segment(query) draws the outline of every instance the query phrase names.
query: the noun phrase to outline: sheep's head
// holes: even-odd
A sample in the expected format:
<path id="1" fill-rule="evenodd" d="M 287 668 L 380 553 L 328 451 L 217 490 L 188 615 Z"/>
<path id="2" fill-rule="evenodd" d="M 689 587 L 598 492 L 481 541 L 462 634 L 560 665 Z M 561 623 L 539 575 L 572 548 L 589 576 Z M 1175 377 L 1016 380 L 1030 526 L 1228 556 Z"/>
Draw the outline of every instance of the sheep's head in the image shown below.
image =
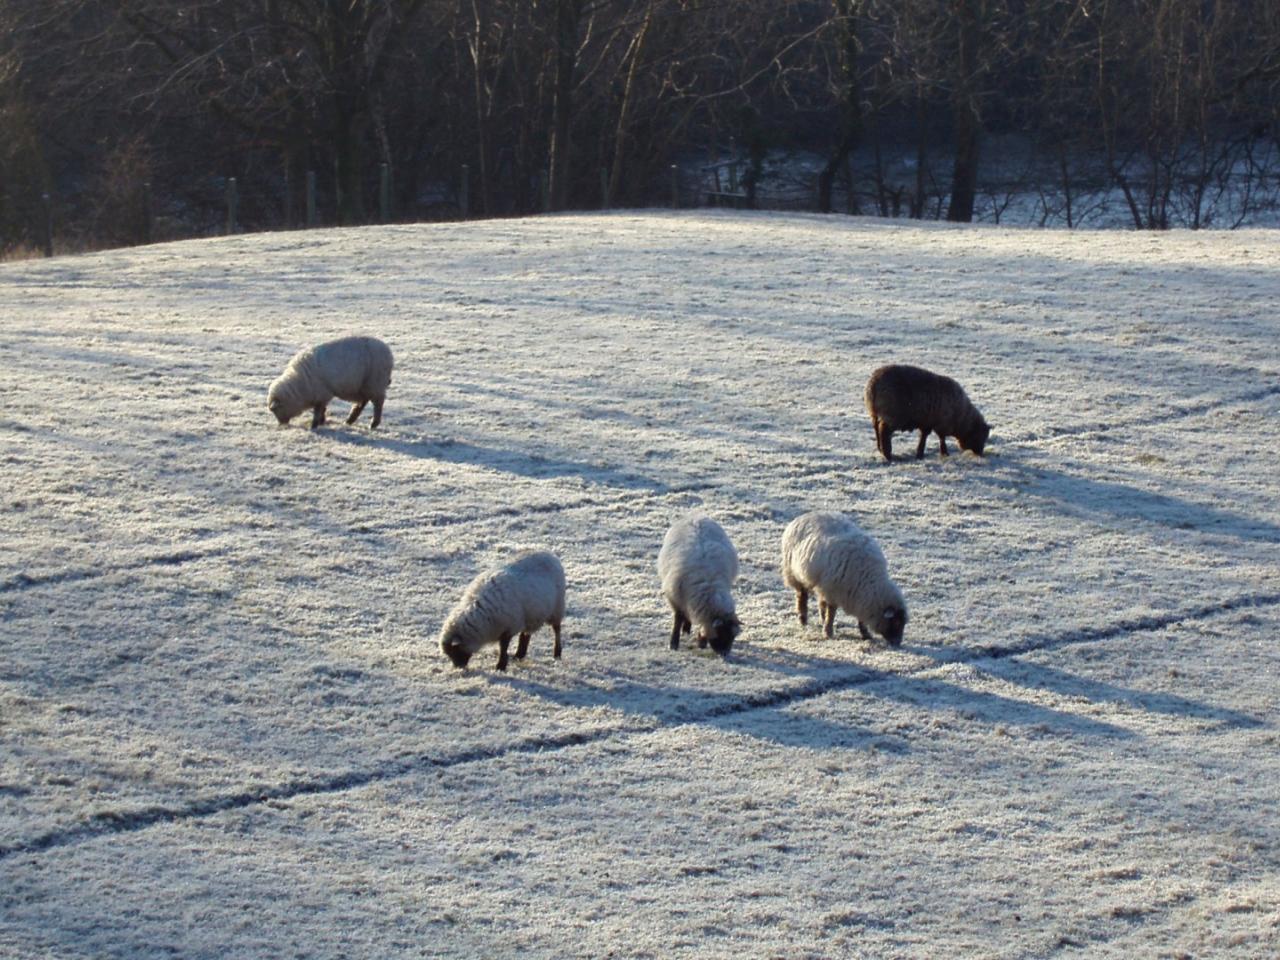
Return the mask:
<path id="1" fill-rule="evenodd" d="M 455 636 L 447 631 L 441 638 L 440 642 L 441 650 L 451 661 L 455 667 L 461 669 L 467 666 L 472 656 L 472 652 Z"/>
<path id="2" fill-rule="evenodd" d="M 702 628 L 699 637 L 699 645 L 709 644 L 712 650 L 721 655 L 727 655 L 730 651 L 734 640 L 741 631 L 740 621 L 734 616 L 730 616 L 714 619 L 709 628 Z"/>
<path id="3" fill-rule="evenodd" d="M 289 420 L 298 415 L 305 408 L 293 401 L 288 391 L 284 387 L 281 378 L 271 384 L 268 394 L 268 407 L 281 425 L 287 424 Z"/>
<path id="4" fill-rule="evenodd" d="M 277 398 L 269 398 L 268 406 L 273 415 L 277 418 L 278 422 L 282 425 L 286 424 L 290 418 L 284 413 L 284 406 L 281 400 Z"/>
<path id="5" fill-rule="evenodd" d="M 983 455 L 985 446 L 990 434 L 990 428 L 984 418 L 979 415 L 964 436 L 956 437 L 963 450 L 968 450 L 979 456 Z"/>
<path id="6" fill-rule="evenodd" d="M 905 608 L 894 606 L 889 606 L 880 614 L 874 625 L 875 632 L 882 636 L 890 645 L 897 646 L 901 644 L 908 617 Z"/>

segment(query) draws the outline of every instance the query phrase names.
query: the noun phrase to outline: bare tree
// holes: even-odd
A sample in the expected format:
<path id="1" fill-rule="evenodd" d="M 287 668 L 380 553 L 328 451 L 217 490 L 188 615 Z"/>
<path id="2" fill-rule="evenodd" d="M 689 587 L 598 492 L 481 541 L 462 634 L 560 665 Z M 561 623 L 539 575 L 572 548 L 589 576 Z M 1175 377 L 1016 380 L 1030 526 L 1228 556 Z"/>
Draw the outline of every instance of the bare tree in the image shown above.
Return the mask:
<path id="1" fill-rule="evenodd" d="M 288 157 L 311 145 L 333 157 L 340 222 L 361 222 L 365 217 L 365 154 L 382 132 L 383 99 L 379 96 L 392 55 L 422 10 L 425 0 L 337 3 L 326 0 L 102 0 L 118 19 L 123 55 L 161 61 L 167 65 L 149 94 L 157 98 L 172 87 L 200 97 L 214 112 L 256 142 L 269 142 Z"/>
<path id="2" fill-rule="evenodd" d="M 834 38 L 834 64 L 832 85 L 835 94 L 837 122 L 833 148 L 829 153 L 825 164 L 818 176 L 818 210 L 831 213 L 833 184 L 837 173 L 846 168 L 850 157 L 862 138 L 863 118 L 863 83 L 859 60 L 861 51 L 858 33 L 864 5 L 863 0 L 833 0 L 832 31 Z M 850 209 L 857 208 L 852 181 L 849 185 Z"/>
<path id="3" fill-rule="evenodd" d="M 340 223 L 364 221 L 377 162 L 394 171 L 398 200 L 418 216 L 455 212 L 463 164 L 469 168 L 475 211 L 487 214 L 667 200 L 670 165 L 731 143 L 748 197 L 762 200 L 767 162 L 792 149 L 818 154 L 818 206 L 830 211 L 840 180 L 864 145 L 872 158 L 876 205 L 881 213 L 972 219 L 979 195 L 1001 208 L 1023 187 L 1074 225 L 1084 203 L 1114 185 L 1137 227 L 1244 222 L 1249 210 L 1273 201 L 1280 126 L 1280 4 L 1249 0 L 583 0 L 0 0 L 0 226 L 8 237 L 33 218 L 23 204 L 50 186 L 76 220 L 120 243 L 140 234 L 136 182 L 152 179 L 170 214 L 198 233 L 219 222 L 215 173 L 239 175 L 260 227 L 294 222 L 304 171 L 317 170 Z M 985 179 L 984 139 L 1015 133 L 1037 149 L 1025 184 Z"/>

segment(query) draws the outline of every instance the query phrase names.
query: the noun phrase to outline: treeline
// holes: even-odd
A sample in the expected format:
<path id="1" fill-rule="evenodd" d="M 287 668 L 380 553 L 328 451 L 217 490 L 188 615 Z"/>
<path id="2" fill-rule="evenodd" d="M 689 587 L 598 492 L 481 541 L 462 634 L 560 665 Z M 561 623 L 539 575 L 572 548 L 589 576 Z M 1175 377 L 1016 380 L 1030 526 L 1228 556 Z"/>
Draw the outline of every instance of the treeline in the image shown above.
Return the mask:
<path id="1" fill-rule="evenodd" d="M 811 195 L 817 209 L 970 220 L 991 170 L 1008 180 L 1011 163 L 1068 225 L 1079 220 L 1084 196 L 1103 187 L 1121 197 L 1135 228 L 1231 224 L 1276 198 L 1280 97 L 1280 4 L 1272 0 L 0 0 L 0 247 L 34 243 L 50 217 L 83 242 L 104 245 L 215 232 L 225 226 L 227 178 L 236 178 L 239 221 L 249 230 L 302 224 L 312 197 L 321 222 L 368 223 L 387 205 L 402 220 L 668 202 L 673 164 L 687 174 L 728 158 L 742 161 L 734 177 L 747 203 L 755 202 L 766 158 L 780 149 L 802 149 L 819 158 Z M 1016 159 L 992 145 L 1019 144 Z M 705 199 L 699 183 L 688 201 Z"/>

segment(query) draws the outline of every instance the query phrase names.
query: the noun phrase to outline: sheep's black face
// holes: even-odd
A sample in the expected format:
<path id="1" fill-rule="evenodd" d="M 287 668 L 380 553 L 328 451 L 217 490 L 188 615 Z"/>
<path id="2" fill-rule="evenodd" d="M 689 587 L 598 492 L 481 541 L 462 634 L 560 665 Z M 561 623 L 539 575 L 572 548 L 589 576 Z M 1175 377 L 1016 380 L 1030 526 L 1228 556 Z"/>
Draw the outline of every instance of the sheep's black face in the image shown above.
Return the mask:
<path id="1" fill-rule="evenodd" d="M 881 614 L 876 625 L 876 630 L 891 646 L 899 646 L 902 641 L 907 620 L 907 615 L 905 610 L 895 607 L 889 607 Z"/>
<path id="2" fill-rule="evenodd" d="M 466 667 L 471 659 L 472 653 L 456 641 L 446 640 L 441 643 L 442 650 L 448 657 L 456 668 L 462 669 Z"/>
<path id="3" fill-rule="evenodd" d="M 964 438 L 958 438 L 962 449 L 968 450 L 979 456 L 983 455 L 985 446 L 990 434 L 990 428 L 984 419 L 980 418 L 975 429 Z"/>
<path id="4" fill-rule="evenodd" d="M 721 655 L 727 655 L 730 651 L 734 640 L 741 630 L 740 622 L 735 618 L 717 619 L 713 621 L 710 631 L 704 631 L 703 637 L 709 644 L 713 651 Z"/>

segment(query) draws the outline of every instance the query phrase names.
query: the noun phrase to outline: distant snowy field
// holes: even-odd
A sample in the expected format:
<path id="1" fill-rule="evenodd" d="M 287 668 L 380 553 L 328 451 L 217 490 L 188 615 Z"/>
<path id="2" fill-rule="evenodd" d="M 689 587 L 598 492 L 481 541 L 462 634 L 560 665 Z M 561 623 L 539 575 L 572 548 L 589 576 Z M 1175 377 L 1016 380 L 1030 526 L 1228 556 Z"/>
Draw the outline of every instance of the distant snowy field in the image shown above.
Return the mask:
<path id="1" fill-rule="evenodd" d="M 1280 232 L 1079 233 L 793 215 L 716 213 L 599 215 L 245 236 L 0 266 L 0 957 L 1275 957 L 1280 951 Z M 809 508 L 843 509 L 879 538 L 912 612 L 901 650 L 865 644 L 843 614 L 832 642 L 797 624 L 776 560 L 784 523 Z M 526 544 L 557 550 L 570 579 L 564 660 L 554 663 L 545 631 L 505 676 L 491 648 L 457 672 L 435 646 L 440 620 L 476 571 Z M 727 662 L 689 647 L 673 654 L 653 564 L 667 524 L 694 507 L 716 516 L 739 547 L 742 636 Z M 994 425 L 989 456 L 879 462 L 861 397 L 867 374 L 886 361 L 915 362 L 956 376 Z M 336 400 L 324 429 L 278 428 L 265 406 L 266 387 L 299 347 L 349 331 L 389 341 L 399 360 L 381 429 L 342 424 L 348 406 Z"/>

